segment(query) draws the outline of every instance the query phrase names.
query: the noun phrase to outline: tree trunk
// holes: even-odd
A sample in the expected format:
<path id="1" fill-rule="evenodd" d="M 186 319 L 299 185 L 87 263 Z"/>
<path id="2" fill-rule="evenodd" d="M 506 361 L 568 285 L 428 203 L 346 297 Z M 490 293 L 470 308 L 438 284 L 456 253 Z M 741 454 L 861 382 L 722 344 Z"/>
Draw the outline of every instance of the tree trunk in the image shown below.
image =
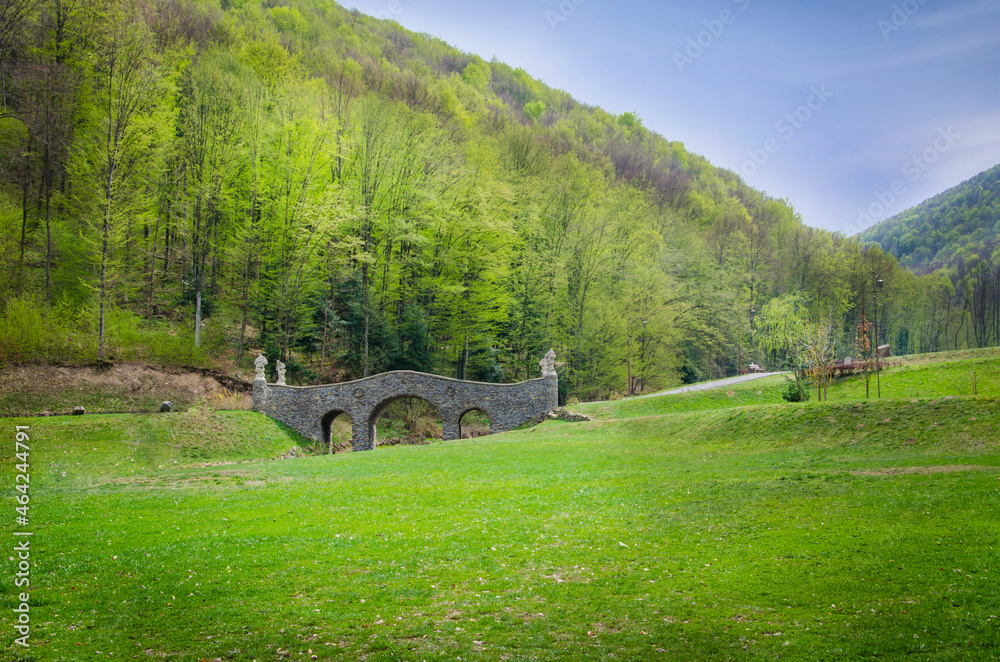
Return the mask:
<path id="1" fill-rule="evenodd" d="M 163 261 L 163 270 L 166 278 L 169 274 L 170 259 L 171 241 L 169 219 L 169 211 L 168 214 L 168 223 L 165 229 L 165 245 Z"/>
<path id="2" fill-rule="evenodd" d="M 196 307 L 195 316 L 195 335 L 194 344 L 195 348 L 199 348 L 201 344 L 201 319 L 202 297 L 201 279 L 200 274 L 196 277 L 195 288 Z"/>
<path id="3" fill-rule="evenodd" d="M 363 349 L 364 360 L 363 371 L 363 376 L 368 378 L 370 369 L 369 362 L 369 342 L 370 322 L 369 271 L 367 262 L 362 265 L 362 280 L 364 311 L 364 326 Z M 370 244 L 366 245 L 366 254 L 367 256 Z"/>
<path id="4" fill-rule="evenodd" d="M 157 217 L 154 229 L 152 245 L 150 249 L 149 268 L 150 272 L 149 281 L 149 299 L 147 316 L 149 320 L 152 320 L 153 313 L 155 264 L 155 254 L 158 238 L 160 223 L 163 211 L 161 204 Z"/>
<path id="5" fill-rule="evenodd" d="M 30 187 L 30 176 L 31 172 L 30 163 L 26 157 L 22 193 L 22 228 L 20 244 L 20 260 L 23 267 L 26 243 L 26 233 L 28 221 L 28 194 Z M 33 147 L 33 139 L 30 138 L 25 152 L 29 154 Z"/>
<path id="6" fill-rule="evenodd" d="M 364 321 L 364 364 L 363 377 L 369 377 L 369 329 L 370 325 L 369 298 L 367 288 L 365 288 L 364 299 L 365 312 Z"/>
<path id="7" fill-rule="evenodd" d="M 46 276 L 46 301 L 51 302 L 51 273 L 52 251 L 51 218 L 51 198 L 52 194 L 51 187 L 51 172 L 46 172 L 45 177 L 46 182 L 45 205 L 46 239 L 46 258 L 45 262 Z"/>
<path id="8" fill-rule="evenodd" d="M 105 339 L 105 312 L 106 280 L 108 256 L 111 204 L 110 197 L 106 204 L 106 210 L 103 228 L 102 263 L 100 279 L 99 308 L 99 338 L 98 361 L 104 361 Z M 109 190 L 111 185 L 111 175 L 109 175 Z"/>

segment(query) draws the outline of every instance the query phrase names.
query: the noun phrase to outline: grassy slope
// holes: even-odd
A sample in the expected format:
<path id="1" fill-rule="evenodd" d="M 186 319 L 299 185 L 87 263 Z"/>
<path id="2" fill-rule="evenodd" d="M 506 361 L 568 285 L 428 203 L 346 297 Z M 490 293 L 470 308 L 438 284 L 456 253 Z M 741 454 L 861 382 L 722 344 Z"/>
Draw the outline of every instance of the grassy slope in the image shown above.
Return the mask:
<path id="1" fill-rule="evenodd" d="M 502 436 L 342 455 L 204 468 L 191 452 L 195 439 L 214 440 L 203 455 L 233 459 L 284 450 L 293 437 L 253 412 L 22 420 L 32 426 L 32 486 L 34 657 L 39 660 L 167 657 L 176 660 L 355 659 L 575 659 L 616 654 L 617 659 L 755 659 L 761 655 L 797 659 L 897 659 L 917 655 L 933 659 L 1000 658 L 1000 601 L 996 561 L 1000 538 L 1000 400 L 983 396 L 912 402 L 908 399 L 726 408 L 660 406 L 668 413 L 579 424 L 556 422 Z M 5 593 L 0 618 L 9 629 L 9 593 Z"/>
<path id="2" fill-rule="evenodd" d="M 973 380 L 976 387 L 976 395 L 1000 396 L 1000 347 L 976 350 L 916 355 L 894 359 L 902 365 L 886 369 L 879 375 L 883 398 L 934 398 L 973 395 Z M 628 418 L 688 411 L 728 408 L 741 406 L 783 404 L 781 394 L 790 376 L 774 376 L 718 389 L 685 393 L 662 397 L 624 399 L 611 402 L 586 403 L 574 406 L 572 410 L 598 418 Z M 835 380 L 827 389 L 828 402 L 854 402 L 865 399 L 865 382 L 862 375 Z M 872 374 L 869 385 L 870 397 L 875 400 L 877 391 L 876 377 Z M 810 391 L 810 401 L 816 401 L 816 391 Z"/>

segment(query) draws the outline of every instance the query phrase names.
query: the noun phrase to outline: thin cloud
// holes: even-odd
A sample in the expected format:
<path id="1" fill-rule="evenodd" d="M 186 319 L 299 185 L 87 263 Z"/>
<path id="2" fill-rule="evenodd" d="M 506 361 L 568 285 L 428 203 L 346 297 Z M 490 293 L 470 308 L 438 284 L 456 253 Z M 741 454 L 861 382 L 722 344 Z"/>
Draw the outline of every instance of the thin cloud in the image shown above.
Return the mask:
<path id="1" fill-rule="evenodd" d="M 951 39 L 929 47 L 909 49 L 900 53 L 888 56 L 876 61 L 878 65 L 886 67 L 899 67 L 951 57 L 992 45 L 1000 41 L 1000 33 L 992 32 L 972 37 L 965 35 Z"/>
<path id="2" fill-rule="evenodd" d="M 957 57 L 969 52 L 989 47 L 1000 42 L 1000 32 L 990 32 L 977 35 L 964 35 L 941 41 L 935 44 L 925 44 L 905 49 L 895 53 L 877 57 L 866 57 L 861 54 L 840 64 L 827 67 L 822 70 L 818 68 L 812 70 L 813 76 L 822 75 L 830 79 L 841 77 L 855 77 L 861 75 L 868 75 L 878 70 L 889 70 L 930 63 L 939 60 Z"/>
<path id="3" fill-rule="evenodd" d="M 929 13 L 916 16 L 914 20 L 914 25 L 925 28 L 937 28 L 944 27 L 989 14 L 1000 13 L 1000 3 L 995 0 L 979 0 L 952 7 L 946 8 Z"/>
<path id="4" fill-rule="evenodd" d="M 964 142 L 969 149 L 984 148 L 993 148 L 996 160 L 1000 163 L 1000 112 L 981 115 L 971 118 L 962 124 L 967 127 L 968 137 Z"/>

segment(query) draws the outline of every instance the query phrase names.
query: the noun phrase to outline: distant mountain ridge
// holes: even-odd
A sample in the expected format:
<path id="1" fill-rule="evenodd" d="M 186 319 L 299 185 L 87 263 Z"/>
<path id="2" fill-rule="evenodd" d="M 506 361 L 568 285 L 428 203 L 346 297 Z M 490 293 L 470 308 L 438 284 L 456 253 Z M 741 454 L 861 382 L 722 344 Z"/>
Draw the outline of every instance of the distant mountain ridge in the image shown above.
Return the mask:
<path id="1" fill-rule="evenodd" d="M 979 254 L 991 254 L 1000 231 L 1000 164 L 974 177 L 864 231 L 859 236 L 865 243 L 877 243 L 887 252 L 897 257 L 901 265 L 919 274 L 951 266 Z"/>

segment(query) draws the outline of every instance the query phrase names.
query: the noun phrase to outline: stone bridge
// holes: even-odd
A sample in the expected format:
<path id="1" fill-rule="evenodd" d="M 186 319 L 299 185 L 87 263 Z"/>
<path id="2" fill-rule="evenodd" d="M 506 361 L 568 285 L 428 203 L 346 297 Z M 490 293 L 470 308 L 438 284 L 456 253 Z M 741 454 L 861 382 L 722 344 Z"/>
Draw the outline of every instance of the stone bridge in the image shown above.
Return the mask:
<path id="1" fill-rule="evenodd" d="M 465 381 L 411 371 L 393 371 L 350 382 L 321 386 L 297 387 L 284 385 L 284 365 L 278 361 L 278 382 L 268 385 L 264 376 L 265 357 L 261 356 L 255 362 L 257 373 L 253 387 L 253 409 L 290 426 L 305 437 L 326 444 L 330 443 L 332 422 L 341 413 L 347 414 L 352 420 L 353 451 L 374 450 L 376 443 L 376 421 L 387 405 L 402 398 L 421 398 L 436 408 L 442 420 L 445 440 L 461 439 L 461 418 L 470 411 L 479 410 L 489 417 L 491 434 L 506 431 L 543 417 L 558 406 L 557 376 L 554 369 L 554 354 L 551 350 L 541 362 L 543 377 L 515 384 L 495 384 Z"/>

